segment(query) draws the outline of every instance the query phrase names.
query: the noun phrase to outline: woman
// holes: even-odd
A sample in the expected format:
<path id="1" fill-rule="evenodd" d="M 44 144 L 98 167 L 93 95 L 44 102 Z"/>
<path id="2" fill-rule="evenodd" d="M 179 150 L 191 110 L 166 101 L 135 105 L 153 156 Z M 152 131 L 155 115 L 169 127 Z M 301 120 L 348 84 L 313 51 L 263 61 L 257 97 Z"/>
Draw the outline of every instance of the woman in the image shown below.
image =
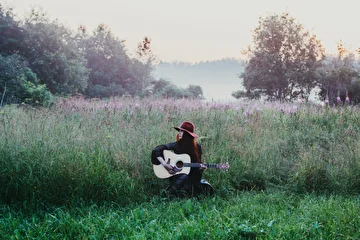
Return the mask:
<path id="1" fill-rule="evenodd" d="M 189 195 L 192 196 L 197 193 L 201 192 L 201 187 L 200 182 L 202 177 L 202 173 L 206 166 L 202 164 L 200 164 L 200 168 L 191 168 L 188 175 L 184 174 L 173 175 L 174 173 L 174 167 L 164 161 L 163 150 L 170 150 L 177 154 L 187 154 L 190 156 L 192 164 L 193 163 L 201 163 L 201 159 L 202 151 L 201 145 L 194 140 L 199 136 L 194 133 L 194 124 L 185 120 L 180 127 L 174 127 L 178 132 L 176 137 L 176 141 L 166 144 L 158 146 L 153 149 L 151 159 L 153 164 L 159 165 L 160 164 L 172 175 L 169 179 L 170 181 L 170 185 L 167 190 L 168 190 L 170 195 L 178 197 L 181 197 Z"/>

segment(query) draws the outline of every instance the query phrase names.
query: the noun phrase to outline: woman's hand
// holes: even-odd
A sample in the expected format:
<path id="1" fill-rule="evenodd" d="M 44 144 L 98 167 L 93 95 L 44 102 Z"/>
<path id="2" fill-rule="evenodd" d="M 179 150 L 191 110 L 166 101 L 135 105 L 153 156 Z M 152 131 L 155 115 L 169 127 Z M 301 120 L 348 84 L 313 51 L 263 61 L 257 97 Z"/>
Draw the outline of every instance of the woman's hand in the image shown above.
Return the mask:
<path id="1" fill-rule="evenodd" d="M 157 157 L 158 160 L 161 164 L 169 173 L 170 174 L 175 174 L 175 172 L 173 166 L 169 165 L 171 164 L 166 163 L 164 159 L 161 157 Z"/>
<path id="2" fill-rule="evenodd" d="M 166 165 L 163 165 L 165 169 L 170 173 L 168 174 L 175 174 L 174 167 L 169 164 L 164 164 Z"/>
<path id="3" fill-rule="evenodd" d="M 207 169 L 206 165 L 202 164 L 200 164 L 200 170 L 204 170 Z"/>

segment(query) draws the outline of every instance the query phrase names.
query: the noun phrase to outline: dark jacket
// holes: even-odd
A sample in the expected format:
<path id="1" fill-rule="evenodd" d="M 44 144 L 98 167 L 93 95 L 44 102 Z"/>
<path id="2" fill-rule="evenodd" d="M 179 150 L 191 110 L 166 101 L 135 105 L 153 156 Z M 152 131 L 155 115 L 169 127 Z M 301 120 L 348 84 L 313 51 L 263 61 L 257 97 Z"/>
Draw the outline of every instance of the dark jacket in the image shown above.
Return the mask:
<path id="1" fill-rule="evenodd" d="M 166 150 L 170 150 L 174 152 L 176 154 L 184 154 L 184 153 L 189 155 L 192 163 L 196 163 L 195 156 L 191 153 L 181 148 L 179 142 L 171 142 L 171 143 L 160 145 L 154 148 L 152 152 L 151 159 L 152 163 L 156 165 L 160 164 L 158 160 L 157 161 L 157 157 L 164 157 L 163 155 L 163 151 Z M 201 172 L 199 168 L 191 168 L 189 175 L 188 174 L 189 179 L 192 183 L 196 183 L 200 182 L 202 175 L 202 170 Z M 202 150 L 201 146 L 198 142 L 197 145 L 198 154 L 200 162 L 201 162 Z"/>

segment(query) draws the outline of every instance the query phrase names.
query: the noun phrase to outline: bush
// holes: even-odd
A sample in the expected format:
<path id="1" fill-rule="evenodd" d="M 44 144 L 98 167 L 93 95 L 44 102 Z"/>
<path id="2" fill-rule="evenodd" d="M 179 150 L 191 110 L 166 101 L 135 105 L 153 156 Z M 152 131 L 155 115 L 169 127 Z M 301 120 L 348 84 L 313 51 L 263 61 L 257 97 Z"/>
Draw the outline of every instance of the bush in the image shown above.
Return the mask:
<path id="1" fill-rule="evenodd" d="M 0 88 L 2 104 L 21 103 L 25 103 L 33 105 L 50 106 L 53 102 L 53 96 L 48 90 L 45 85 L 41 85 L 35 73 L 33 73 L 31 69 L 27 68 L 24 64 L 21 57 L 17 55 L 13 55 L 5 57 L 0 55 Z"/>
<path id="2" fill-rule="evenodd" d="M 126 93 L 125 92 L 125 91 L 121 85 L 113 84 L 111 84 L 107 86 L 99 85 L 89 85 L 87 89 L 87 96 L 91 98 L 106 98 L 114 96 L 121 96 Z"/>

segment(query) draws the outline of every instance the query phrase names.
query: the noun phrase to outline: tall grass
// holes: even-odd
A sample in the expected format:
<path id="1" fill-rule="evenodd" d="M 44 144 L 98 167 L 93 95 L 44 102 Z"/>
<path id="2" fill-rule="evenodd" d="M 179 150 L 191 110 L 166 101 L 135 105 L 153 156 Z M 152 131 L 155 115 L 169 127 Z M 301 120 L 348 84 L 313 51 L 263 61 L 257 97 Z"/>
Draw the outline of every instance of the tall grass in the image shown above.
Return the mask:
<path id="1" fill-rule="evenodd" d="M 245 102 L 223 103 L 186 100 L 150 99 L 145 100 L 120 98 L 94 102 L 81 99 L 63 99 L 50 109 L 37 109 L 8 106 L 0 109 L 0 196 L 3 203 L 20 202 L 27 204 L 75 204 L 84 200 L 90 200 L 94 202 L 112 202 L 122 205 L 150 200 L 153 196 L 157 196 L 166 185 L 166 181 L 158 179 L 153 175 L 150 157 L 152 148 L 163 143 L 174 141 L 176 132 L 171 128 L 186 120 L 194 122 L 204 150 L 203 160 L 207 162 L 230 162 L 230 170 L 226 172 L 222 171 L 208 170 L 203 175 L 214 187 L 218 195 L 222 196 L 244 190 L 257 189 L 279 188 L 289 192 L 304 193 L 308 192 L 349 194 L 360 193 L 360 151 L 359 136 L 360 126 L 359 109 L 352 107 L 332 108 L 307 105 L 296 105 L 273 103 Z"/>

